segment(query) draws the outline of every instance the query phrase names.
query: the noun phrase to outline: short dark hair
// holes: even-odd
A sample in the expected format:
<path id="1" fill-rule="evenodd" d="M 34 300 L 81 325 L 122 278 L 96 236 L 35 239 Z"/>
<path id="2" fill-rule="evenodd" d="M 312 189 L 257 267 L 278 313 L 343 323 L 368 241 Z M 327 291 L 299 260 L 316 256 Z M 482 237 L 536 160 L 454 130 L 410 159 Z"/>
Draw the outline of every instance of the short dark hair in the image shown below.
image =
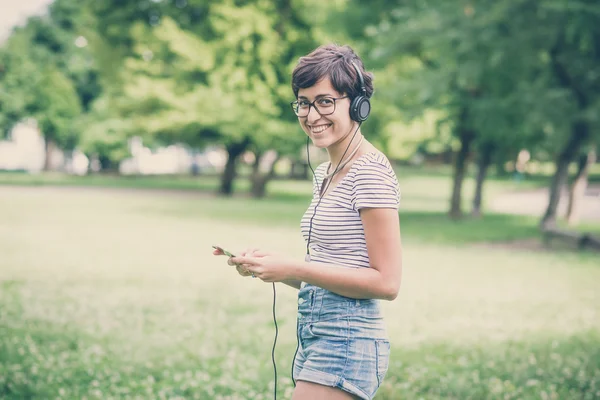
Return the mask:
<path id="1" fill-rule="evenodd" d="M 359 68 L 364 80 L 367 96 L 371 97 L 373 90 L 373 74 L 365 71 L 364 66 L 362 61 L 352 48 L 346 45 L 341 46 L 334 44 L 330 44 L 320 46 L 307 55 L 300 58 L 292 74 L 292 89 L 296 98 L 300 88 L 308 88 L 314 85 L 326 76 L 330 79 L 332 86 L 341 94 L 347 95 L 352 99 L 362 94 L 360 79 L 352 62 Z"/>

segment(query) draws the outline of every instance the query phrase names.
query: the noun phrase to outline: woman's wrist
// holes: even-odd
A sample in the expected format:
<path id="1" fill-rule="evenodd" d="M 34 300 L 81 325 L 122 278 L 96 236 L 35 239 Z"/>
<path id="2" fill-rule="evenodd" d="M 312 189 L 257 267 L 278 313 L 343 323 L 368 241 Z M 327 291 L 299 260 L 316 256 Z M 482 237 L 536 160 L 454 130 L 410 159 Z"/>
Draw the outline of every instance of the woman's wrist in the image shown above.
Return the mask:
<path id="1" fill-rule="evenodd" d="M 289 268 L 290 272 L 289 280 L 302 281 L 303 281 L 303 273 L 305 270 L 305 264 L 295 260 L 290 260 Z"/>

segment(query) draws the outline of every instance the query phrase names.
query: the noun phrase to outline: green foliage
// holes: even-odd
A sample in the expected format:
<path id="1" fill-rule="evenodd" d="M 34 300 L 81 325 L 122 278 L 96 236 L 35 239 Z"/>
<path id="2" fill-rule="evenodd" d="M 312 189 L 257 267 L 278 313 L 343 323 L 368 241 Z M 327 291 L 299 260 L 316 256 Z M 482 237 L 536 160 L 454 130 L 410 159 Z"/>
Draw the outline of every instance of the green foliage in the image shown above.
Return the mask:
<path id="1" fill-rule="evenodd" d="M 79 117 L 90 108 L 92 102 L 100 92 L 97 72 L 90 51 L 86 46 L 87 40 L 82 34 L 86 32 L 86 19 L 82 8 L 75 2 L 68 0 L 57 0 L 50 6 L 49 15 L 42 17 L 31 17 L 24 27 L 16 29 L 0 50 L 0 128 L 5 133 L 9 132 L 13 125 L 26 118 L 34 118 L 46 139 L 65 149 L 73 148 L 79 140 L 79 132 L 74 128 Z"/>
<path id="2" fill-rule="evenodd" d="M 35 102 L 36 94 L 35 92 L 36 88 L 31 78 L 36 76 L 37 71 L 36 66 L 29 58 L 25 52 L 28 43 L 27 36 L 21 31 L 12 35 L 0 52 L 0 126 L 3 136 L 7 134 L 13 126 L 21 120 Z"/>
<path id="3" fill-rule="evenodd" d="M 38 97 L 36 103 L 32 107 L 33 116 L 37 121 L 39 127 L 46 139 L 54 141 L 65 148 L 73 148 L 77 140 L 76 136 L 77 134 L 72 128 L 73 122 L 81 113 L 79 98 L 71 81 L 63 75 L 56 69 L 50 69 L 45 71 L 43 70 L 38 72 L 39 80 L 35 83 L 39 90 Z"/>
<path id="4" fill-rule="evenodd" d="M 54 41 L 48 40 L 43 47 L 35 47 L 32 37 L 39 34 L 43 35 L 38 30 L 35 22 L 31 22 L 27 27 L 19 30 L 11 36 L 2 51 L 3 73 L 0 79 L 0 103 L 2 107 L 2 127 L 5 132 L 9 131 L 14 124 L 25 118 L 32 118 L 36 119 L 41 130 L 46 139 L 50 140 L 63 147 L 73 147 L 76 142 L 76 133 L 72 128 L 72 123 L 81 114 L 81 103 L 73 83 L 58 67 L 48 49 L 59 47 Z"/>
<path id="5" fill-rule="evenodd" d="M 504 153 L 515 153 L 518 148 L 529 147 L 536 156 L 544 157 L 544 152 L 556 152 L 570 134 L 571 123 L 582 116 L 592 123 L 599 114 L 593 93 L 598 93 L 597 62 L 594 47 L 598 39 L 594 17 L 598 12 L 598 3 L 590 1 L 538 3 L 530 0 L 478 1 L 459 4 L 435 0 L 416 3 L 398 2 L 344 2 L 331 21 L 342 19 L 334 28 L 344 27 L 355 40 L 367 42 L 368 58 L 388 76 L 382 95 L 402 109 L 406 121 L 433 111 L 443 116 L 440 121 L 453 127 L 462 108 L 469 107 L 467 126 L 477 131 L 479 143 L 493 142 Z M 567 77 L 591 97 L 583 110 L 579 110 L 572 89 L 557 82 L 554 58 L 567 73 Z"/>
<path id="6" fill-rule="evenodd" d="M 323 42 L 350 43 L 365 60 L 367 68 L 375 73 L 376 93 L 372 100 L 373 112 L 363 129 L 368 138 L 392 157 L 406 159 L 416 152 L 440 152 L 458 148 L 460 131 L 474 131 L 474 149 L 496 148 L 497 164 L 515 156 L 520 148 L 529 148 L 534 159 L 551 160 L 565 148 L 575 123 L 584 122 L 590 129 L 582 148 L 597 139 L 600 115 L 598 53 L 599 30 L 596 20 L 600 5 L 591 0 L 537 2 L 533 0 L 470 1 L 457 3 L 437 0 L 414 2 L 378 0 L 366 3 L 352 0 L 320 1 L 219 1 L 213 0 L 159 1 L 95 1 L 55 0 L 48 16 L 31 18 L 26 27 L 16 30 L 0 51 L 0 128 L 5 133 L 22 118 L 37 116 L 46 133 L 62 147 L 72 147 L 78 142 L 87 153 L 118 161 L 127 155 L 126 142 L 133 135 L 140 135 L 149 146 L 183 142 L 197 149 L 215 143 L 263 154 L 269 148 L 295 159 L 305 139 L 290 108 L 290 73 L 298 58 Z"/>
<path id="7" fill-rule="evenodd" d="M 260 151 L 274 147 L 285 152 L 295 151 L 301 141 L 289 138 L 301 138 L 293 124 L 295 120 L 289 108 L 290 94 L 288 69 L 292 61 L 312 44 L 309 26 L 299 16 L 294 3 L 283 1 L 274 3 L 257 1 L 242 5 L 232 2 L 207 2 L 193 1 L 173 4 L 156 3 L 145 9 L 123 4 L 93 4 L 92 8 L 101 22 L 98 26 L 102 41 L 117 49 L 114 53 L 123 55 L 119 63 L 124 67 L 116 83 L 115 96 L 127 98 L 118 105 L 120 114 L 133 120 L 135 129 L 146 134 L 149 139 L 165 143 L 180 141 L 197 147 L 216 140 L 226 144 L 251 136 L 254 147 Z"/>
<path id="8" fill-rule="evenodd" d="M 97 155 L 108 160 L 112 163 L 116 163 L 128 157 L 129 157 L 128 140 L 128 133 L 132 131 L 132 122 L 126 119 L 119 118 L 108 105 L 108 99 L 104 96 L 95 101 L 90 112 L 80 119 L 77 127 L 81 133 L 80 148 L 84 153 L 92 155 Z"/>

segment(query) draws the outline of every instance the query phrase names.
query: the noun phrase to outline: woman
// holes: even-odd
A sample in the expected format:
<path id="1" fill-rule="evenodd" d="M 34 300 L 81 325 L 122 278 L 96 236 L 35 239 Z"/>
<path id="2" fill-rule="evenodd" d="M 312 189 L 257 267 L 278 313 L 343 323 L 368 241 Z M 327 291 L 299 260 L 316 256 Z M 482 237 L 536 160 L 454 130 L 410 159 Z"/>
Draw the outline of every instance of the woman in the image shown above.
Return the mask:
<path id="1" fill-rule="evenodd" d="M 292 87 L 297 100 L 291 104 L 302 128 L 314 145 L 327 150 L 330 159 L 316 168 L 312 201 L 301 221 L 302 232 L 307 244 L 306 261 L 287 259 L 260 250 L 249 250 L 229 260 L 242 276 L 254 276 L 266 282 L 281 282 L 298 289 L 298 348 L 294 363 L 293 378 L 296 384 L 293 399 L 372 399 L 386 374 L 389 360 L 390 346 L 380 308 L 379 299 L 394 300 L 398 293 L 401 280 L 401 243 L 398 211 L 400 192 L 395 174 L 387 158 L 363 137 L 360 126 L 370 110 L 368 99 L 373 91 L 372 74 L 365 72 L 362 62 L 349 46 L 326 45 L 318 48 L 300 60 L 292 74 Z"/>

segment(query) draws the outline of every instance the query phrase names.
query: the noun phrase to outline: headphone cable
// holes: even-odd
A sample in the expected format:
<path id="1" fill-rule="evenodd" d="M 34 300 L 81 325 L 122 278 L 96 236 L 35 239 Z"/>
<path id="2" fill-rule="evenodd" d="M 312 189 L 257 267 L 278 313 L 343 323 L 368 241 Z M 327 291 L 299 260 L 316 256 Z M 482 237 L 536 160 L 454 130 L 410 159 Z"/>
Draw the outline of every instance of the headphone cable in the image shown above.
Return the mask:
<path id="1" fill-rule="evenodd" d="M 362 124 L 362 122 L 358 122 L 358 126 L 353 135 L 345 151 L 342 156 L 338 165 L 331 176 L 331 178 L 328 182 L 323 193 L 326 193 L 327 190 L 332 181 L 333 176 L 338 172 L 338 168 L 341 163 L 344 157 Z M 297 344 L 295 352 L 293 358 L 291 366 L 291 376 L 294 387 L 296 386 L 296 382 L 293 375 L 294 369 L 295 360 L 298 352 L 300 343 L 299 336 L 299 322 L 297 318 L 296 334 Z M 307 244 L 307 255 L 309 255 L 309 249 L 312 227 L 312 222 L 316 214 L 317 207 L 319 206 L 322 199 L 321 193 L 319 193 L 319 200 L 313 211 L 313 214 L 310 220 L 309 224 L 309 228 Z M 307 162 L 315 180 L 316 180 L 315 172 L 310 162 L 309 147 L 309 141 L 310 139 L 307 135 L 306 149 L 307 147 Z"/>
<path id="2" fill-rule="evenodd" d="M 275 358 L 275 351 L 278 335 L 278 327 L 276 317 L 276 293 L 275 282 L 272 283 L 273 289 L 273 318 L 275 326 L 275 334 L 272 351 L 272 359 L 274 371 L 274 400 L 278 399 L 277 398 L 277 370 Z"/>
<path id="3" fill-rule="evenodd" d="M 358 122 L 358 126 L 340 159 L 340 161 L 331 176 L 324 189 L 320 191 L 319 196 L 319 200 L 314 208 L 312 216 L 309 223 L 309 228 L 307 244 L 306 249 L 306 254 L 310 255 L 309 247 L 311 238 L 312 228 L 312 223 L 314 218 L 316 214 L 317 208 L 320 204 L 323 197 L 322 194 L 326 193 L 326 192 L 330 185 L 333 180 L 334 175 L 337 173 L 339 168 L 342 164 L 343 159 L 352 143 L 356 135 L 362 124 L 362 122 Z M 310 163 L 310 158 L 308 149 L 309 141 L 309 137 L 307 137 L 307 157 L 308 163 L 312 172 L 314 177 L 315 174 Z M 307 257 L 307 262 L 309 259 Z"/>

